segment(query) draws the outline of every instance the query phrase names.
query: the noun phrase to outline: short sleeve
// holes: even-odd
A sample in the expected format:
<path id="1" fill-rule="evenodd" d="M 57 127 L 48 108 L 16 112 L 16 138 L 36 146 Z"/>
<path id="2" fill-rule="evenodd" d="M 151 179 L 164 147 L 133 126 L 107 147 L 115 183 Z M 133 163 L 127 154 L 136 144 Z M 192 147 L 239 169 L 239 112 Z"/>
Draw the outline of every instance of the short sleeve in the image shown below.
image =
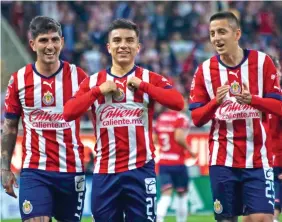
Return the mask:
<path id="1" fill-rule="evenodd" d="M 10 79 L 8 85 L 5 98 L 5 108 L 4 110 L 5 114 L 5 118 L 13 119 L 14 118 L 19 118 L 21 114 L 22 110 L 22 107 L 19 99 L 19 95 L 17 87 L 17 81 L 16 74 L 13 74 Z"/>

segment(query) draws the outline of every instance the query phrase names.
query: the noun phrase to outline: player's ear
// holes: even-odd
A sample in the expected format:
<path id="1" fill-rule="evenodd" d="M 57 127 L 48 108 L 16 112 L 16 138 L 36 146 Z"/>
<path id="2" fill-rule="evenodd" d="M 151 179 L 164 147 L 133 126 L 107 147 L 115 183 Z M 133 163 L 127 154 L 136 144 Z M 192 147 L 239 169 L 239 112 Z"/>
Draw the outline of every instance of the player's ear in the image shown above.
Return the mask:
<path id="1" fill-rule="evenodd" d="M 31 39 L 29 41 L 30 46 L 34 52 L 35 50 L 36 52 L 35 41 L 36 40 Z"/>
<path id="2" fill-rule="evenodd" d="M 61 49 L 63 49 L 65 43 L 64 38 L 65 37 L 61 37 Z"/>
<path id="3" fill-rule="evenodd" d="M 241 30 L 242 29 L 237 29 L 236 32 L 236 39 L 238 42 L 241 37 L 241 33 L 242 35 Z"/>
<path id="4" fill-rule="evenodd" d="M 142 47 L 141 43 L 138 43 L 137 49 L 137 53 L 139 53 L 141 49 L 141 45 Z"/>
<path id="5" fill-rule="evenodd" d="M 109 54 L 111 54 L 110 48 L 110 44 L 108 42 L 107 45 L 107 49 Z"/>

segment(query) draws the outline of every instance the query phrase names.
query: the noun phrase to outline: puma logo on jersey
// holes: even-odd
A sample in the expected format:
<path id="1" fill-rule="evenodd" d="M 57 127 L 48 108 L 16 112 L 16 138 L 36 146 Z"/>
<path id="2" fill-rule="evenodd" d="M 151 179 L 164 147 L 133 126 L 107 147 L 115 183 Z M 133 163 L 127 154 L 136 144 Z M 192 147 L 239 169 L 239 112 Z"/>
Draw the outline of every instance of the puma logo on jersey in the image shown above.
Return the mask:
<path id="1" fill-rule="evenodd" d="M 147 219 L 153 222 L 155 221 L 155 217 L 157 216 L 148 216 Z"/>
<path id="2" fill-rule="evenodd" d="M 229 71 L 229 74 L 232 75 L 236 76 L 236 78 L 238 78 L 238 74 L 237 76 L 239 70 L 236 71 L 238 72 Z"/>
<path id="3" fill-rule="evenodd" d="M 189 96 L 192 101 L 195 95 L 191 96 L 192 95 Z"/>
<path id="4" fill-rule="evenodd" d="M 53 80 L 51 83 L 44 81 L 43 80 L 43 85 L 48 85 L 52 90 L 52 86 Z"/>
<path id="5" fill-rule="evenodd" d="M 124 83 L 127 81 L 125 80 L 122 82 L 121 82 L 118 80 L 114 81 L 118 84 L 123 86 L 124 88 Z"/>

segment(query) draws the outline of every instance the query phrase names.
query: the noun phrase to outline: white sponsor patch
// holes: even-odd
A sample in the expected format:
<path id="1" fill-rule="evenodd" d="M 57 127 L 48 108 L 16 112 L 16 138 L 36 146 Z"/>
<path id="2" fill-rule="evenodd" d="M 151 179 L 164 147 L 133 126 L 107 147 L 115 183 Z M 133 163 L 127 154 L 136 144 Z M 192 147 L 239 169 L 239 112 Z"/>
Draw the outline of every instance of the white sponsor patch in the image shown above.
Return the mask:
<path id="1" fill-rule="evenodd" d="M 146 192 L 148 194 L 156 194 L 156 179 L 154 178 L 145 178 L 145 182 Z"/>
<path id="2" fill-rule="evenodd" d="M 85 175 L 81 175 L 79 176 L 75 176 L 75 188 L 76 192 L 81 192 L 85 190 Z"/>
<path id="3" fill-rule="evenodd" d="M 269 180 L 273 181 L 274 180 L 274 176 L 273 169 L 271 168 L 264 168 L 264 173 L 266 181 L 267 180 Z"/>
<path id="4" fill-rule="evenodd" d="M 215 114 L 216 118 L 220 120 L 224 120 L 228 121 L 229 120 L 242 119 L 246 119 L 251 118 L 249 119 L 260 118 L 261 116 L 261 112 L 251 106 L 247 104 L 238 104 L 235 97 L 229 97 L 220 105 Z"/>

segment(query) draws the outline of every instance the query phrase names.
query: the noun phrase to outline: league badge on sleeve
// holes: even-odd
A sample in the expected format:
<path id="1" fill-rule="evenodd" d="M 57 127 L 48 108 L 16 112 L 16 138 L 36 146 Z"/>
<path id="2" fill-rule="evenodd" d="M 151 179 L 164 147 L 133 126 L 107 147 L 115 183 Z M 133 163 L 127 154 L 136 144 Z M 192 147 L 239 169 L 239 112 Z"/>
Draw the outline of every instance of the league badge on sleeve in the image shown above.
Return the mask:
<path id="1" fill-rule="evenodd" d="M 214 203 L 214 212 L 218 214 L 222 213 L 223 209 L 223 207 L 219 200 L 216 199 Z"/>
<path id="2" fill-rule="evenodd" d="M 33 208 L 33 207 L 30 201 L 25 200 L 23 203 L 22 208 L 24 214 L 30 214 L 32 212 Z"/>
<path id="3" fill-rule="evenodd" d="M 234 95 L 237 95 L 241 93 L 241 88 L 240 84 L 236 81 L 234 80 L 231 84 L 230 88 L 230 92 Z"/>

